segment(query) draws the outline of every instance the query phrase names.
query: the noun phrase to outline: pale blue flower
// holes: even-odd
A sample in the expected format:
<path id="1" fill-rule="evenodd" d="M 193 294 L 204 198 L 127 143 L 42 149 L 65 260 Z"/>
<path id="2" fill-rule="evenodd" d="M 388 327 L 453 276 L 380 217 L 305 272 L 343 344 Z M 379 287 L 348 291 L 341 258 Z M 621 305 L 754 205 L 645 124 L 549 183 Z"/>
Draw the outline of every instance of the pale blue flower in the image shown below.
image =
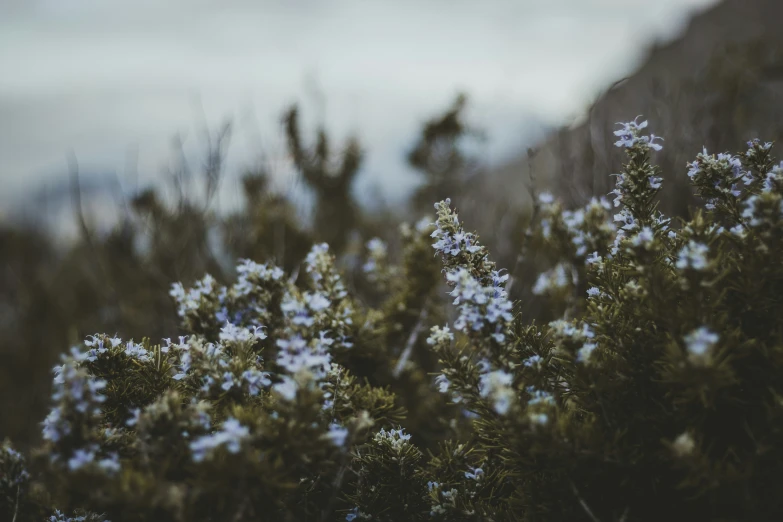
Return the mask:
<path id="1" fill-rule="evenodd" d="M 676 268 L 683 270 L 689 268 L 695 270 L 703 270 L 708 267 L 709 263 L 707 257 L 709 250 L 708 245 L 691 240 L 680 250 L 676 264 Z"/>
<path id="2" fill-rule="evenodd" d="M 326 437 L 336 446 L 340 447 L 344 446 L 348 434 L 348 430 L 344 427 L 336 423 L 332 423 L 329 427 L 329 431 L 327 432 Z"/>
<path id="3" fill-rule="evenodd" d="M 242 379 L 248 386 L 248 394 L 252 396 L 258 395 L 263 387 L 267 387 L 271 385 L 271 381 L 269 377 L 269 373 L 260 371 L 255 369 L 251 369 L 243 372 Z"/>
<path id="4" fill-rule="evenodd" d="M 95 458 L 95 453 L 84 449 L 76 449 L 73 453 L 72 457 L 68 461 L 68 466 L 73 472 L 93 462 Z"/>
<path id="5" fill-rule="evenodd" d="M 693 355 L 698 357 L 705 356 L 719 340 L 719 336 L 708 328 L 703 326 L 694 330 L 685 336 L 684 338 L 688 352 Z"/>
<path id="6" fill-rule="evenodd" d="M 262 330 L 263 327 L 251 327 L 247 328 L 237 326 L 227 321 L 226 323 L 222 328 L 218 338 L 223 342 L 246 343 L 254 342 L 258 339 L 266 339 L 266 335 Z"/>
<path id="7" fill-rule="evenodd" d="M 194 462 L 201 462 L 216 448 L 223 446 L 231 453 L 238 453 L 241 448 L 242 441 L 249 437 L 249 428 L 243 426 L 234 418 L 230 416 L 223 424 L 221 430 L 213 434 L 200 437 L 189 444 Z"/>
<path id="8" fill-rule="evenodd" d="M 479 467 L 474 468 L 470 468 L 470 470 L 464 473 L 465 478 L 478 481 L 484 474 L 484 470 Z"/>

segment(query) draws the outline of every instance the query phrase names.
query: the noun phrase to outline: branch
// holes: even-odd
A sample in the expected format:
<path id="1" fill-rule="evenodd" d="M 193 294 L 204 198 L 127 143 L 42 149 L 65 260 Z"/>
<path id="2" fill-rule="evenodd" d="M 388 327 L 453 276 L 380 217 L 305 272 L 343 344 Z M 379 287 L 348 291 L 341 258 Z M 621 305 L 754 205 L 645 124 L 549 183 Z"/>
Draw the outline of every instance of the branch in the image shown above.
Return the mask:
<path id="1" fill-rule="evenodd" d="M 15 502 L 14 515 L 12 521 L 12 522 L 16 522 L 18 513 L 19 501 L 19 499 L 21 484 L 18 484 L 17 487 L 16 501 Z"/>
<path id="2" fill-rule="evenodd" d="M 530 226 L 535 223 L 540 212 L 540 204 L 537 191 L 533 165 L 533 159 L 538 151 L 532 147 L 527 149 L 527 156 L 528 174 L 529 180 L 527 186 L 528 191 L 531 198 L 533 207 L 528 228 L 523 243 L 520 248 L 520 251 L 516 257 L 515 263 L 512 269 L 509 273 L 509 280 L 506 286 L 506 291 L 510 293 L 510 290 L 516 280 L 516 273 L 520 264 L 523 260 L 523 251 L 528 245 L 530 238 Z"/>
<path id="3" fill-rule="evenodd" d="M 593 513 L 587 504 L 581 496 L 573 481 L 569 480 L 573 492 L 580 504 L 583 509 L 587 514 L 593 522 L 601 522 Z"/>
<path id="4" fill-rule="evenodd" d="M 427 315 L 428 303 L 425 302 L 420 314 L 418 321 L 414 327 L 408 339 L 404 350 L 393 372 L 394 378 L 398 378 L 411 355 L 417 339 L 424 325 Z"/>

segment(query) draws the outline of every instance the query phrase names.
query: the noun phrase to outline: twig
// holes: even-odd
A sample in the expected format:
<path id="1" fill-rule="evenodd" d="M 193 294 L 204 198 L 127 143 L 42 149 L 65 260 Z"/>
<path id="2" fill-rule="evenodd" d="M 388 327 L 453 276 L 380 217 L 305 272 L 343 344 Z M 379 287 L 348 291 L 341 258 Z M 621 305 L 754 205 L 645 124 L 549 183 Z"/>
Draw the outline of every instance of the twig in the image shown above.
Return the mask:
<path id="1" fill-rule="evenodd" d="M 593 513 L 587 504 L 581 496 L 573 481 L 569 480 L 573 492 L 580 504 L 584 510 L 588 515 L 593 522 L 601 522 Z"/>
<path id="2" fill-rule="evenodd" d="M 82 207 L 81 192 L 79 177 L 79 168 L 77 159 L 74 152 L 70 151 L 67 158 L 69 169 L 71 190 L 72 204 L 76 219 L 84 239 L 88 244 L 92 248 L 92 243 L 91 238 Z"/>
<path id="3" fill-rule="evenodd" d="M 425 303 L 420 313 L 418 321 L 414 327 L 408 339 L 404 350 L 393 372 L 394 378 L 398 378 L 411 355 L 415 344 L 426 319 L 427 315 L 428 303 Z"/>
<path id="4" fill-rule="evenodd" d="M 74 151 L 72 149 L 67 156 L 70 180 L 71 195 L 73 211 L 83 239 L 87 247 L 92 254 L 89 258 L 94 267 L 93 282 L 98 274 L 103 275 L 108 291 L 109 297 L 113 303 L 117 302 L 117 295 L 115 287 L 111 284 L 111 280 L 106 275 L 106 271 L 86 221 L 82 203 L 78 161 Z M 100 283 L 96 287 L 101 288 Z"/>
<path id="5" fill-rule="evenodd" d="M 342 456 L 342 461 L 339 469 L 332 484 L 333 489 L 333 493 L 331 496 L 326 508 L 321 513 L 320 521 L 325 521 L 332 513 L 335 504 L 338 499 L 339 491 L 342 486 L 346 471 L 348 471 L 350 462 L 352 455 L 349 451 L 346 451 Z M 356 425 L 354 425 L 354 429 L 351 433 L 348 441 L 345 447 L 350 448 L 355 443 L 357 434 Z M 359 456 L 357 452 L 357 457 Z"/>
<path id="6" fill-rule="evenodd" d="M 536 180 L 534 174 L 533 164 L 532 160 L 538 151 L 532 147 L 527 149 L 528 176 L 529 180 L 527 188 L 532 201 L 533 209 L 530 219 L 531 226 L 535 222 L 540 211 L 540 205 L 536 188 Z M 506 291 L 510 293 L 510 290 L 516 279 L 515 274 L 524 258 L 523 252 L 520 251 L 516 258 L 515 263 L 509 275 L 509 280 L 506 286 Z M 528 246 L 529 234 L 529 229 L 525 236 L 524 241 L 519 250 L 524 250 Z"/>
<path id="7" fill-rule="evenodd" d="M 15 502 L 14 515 L 12 521 L 12 522 L 16 522 L 17 517 L 18 513 L 19 502 L 20 490 L 21 484 L 18 484 L 17 487 L 16 501 Z"/>

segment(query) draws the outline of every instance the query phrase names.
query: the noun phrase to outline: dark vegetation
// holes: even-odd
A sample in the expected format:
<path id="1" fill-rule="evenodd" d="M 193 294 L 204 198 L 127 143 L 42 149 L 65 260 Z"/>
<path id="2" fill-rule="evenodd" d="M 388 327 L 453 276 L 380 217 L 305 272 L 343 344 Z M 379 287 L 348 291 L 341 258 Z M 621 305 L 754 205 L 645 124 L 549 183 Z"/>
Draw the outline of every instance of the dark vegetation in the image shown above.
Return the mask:
<path id="1" fill-rule="evenodd" d="M 668 136 L 660 160 L 642 127 L 628 124 L 619 137 L 625 156 L 607 139 L 616 169 L 604 168 L 590 142 L 581 185 L 567 184 L 573 172 L 525 172 L 529 206 L 482 200 L 485 169 L 463 146 L 477 134 L 464 119 L 465 97 L 425 124 L 407 159 L 423 178 L 404 212 L 366 213 L 350 194 L 364 154 L 357 139 L 335 147 L 323 128 L 310 136 L 299 128 L 296 107 L 284 113 L 289 154 L 315 204 L 312 223 L 301 222 L 291 201 L 272 190 L 265 171 L 248 172 L 243 179 L 244 205 L 225 216 L 209 211 L 220 178 L 228 128 L 219 132 L 204 160 L 202 198 L 190 198 L 180 185 L 178 200 L 167 202 L 153 186 L 132 196 L 119 223 L 107 234 L 98 233 L 73 199 L 80 235 L 73 244 L 59 248 L 43 229 L 0 225 L 0 431 L 25 457 L 6 446 L 0 452 L 0 520 L 30 521 L 52 516 L 55 508 L 86 520 L 486 520 L 774 520 L 783 517 L 779 494 L 783 469 L 783 297 L 783 170 L 770 145 L 754 140 L 739 154 L 695 156 L 704 142 L 732 148 L 757 128 L 751 110 L 756 79 L 773 70 L 780 57 L 750 44 L 715 58 L 702 77 L 659 103 L 662 108 L 699 100 L 692 117 L 706 123 L 686 135 Z M 52 383 L 51 368 L 72 345 L 79 349 L 60 361 L 60 382 Z M 735 56 L 745 56 L 750 66 L 734 72 Z M 614 188 L 617 207 L 601 197 Z M 554 199 L 541 186 L 559 188 Z M 779 137 L 780 125 L 763 129 Z M 479 229 L 482 241 L 462 227 Z M 42 441 L 41 420 L 49 415 Z"/>

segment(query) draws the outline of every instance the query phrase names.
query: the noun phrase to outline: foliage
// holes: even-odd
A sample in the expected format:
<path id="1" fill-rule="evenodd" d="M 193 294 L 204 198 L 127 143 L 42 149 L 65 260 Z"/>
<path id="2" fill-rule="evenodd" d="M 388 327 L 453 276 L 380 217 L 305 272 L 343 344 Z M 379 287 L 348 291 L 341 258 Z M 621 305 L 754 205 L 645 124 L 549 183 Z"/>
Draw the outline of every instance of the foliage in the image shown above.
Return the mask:
<path id="1" fill-rule="evenodd" d="M 294 106 L 286 113 L 285 122 L 289 151 L 295 165 L 307 185 L 315 194 L 314 230 L 318 240 L 327 242 L 339 251 L 345 246 L 347 235 L 357 224 L 358 212 L 351 193 L 351 186 L 361 165 L 362 153 L 357 139 L 350 138 L 339 157 L 334 159 L 327 134 L 323 128 L 318 130 L 316 142 L 312 150 L 307 150 L 303 144 L 299 128 L 298 109 Z"/>
<path id="2" fill-rule="evenodd" d="M 363 266 L 367 297 L 350 291 L 327 244 L 312 245 L 299 272 L 242 259 L 234 283 L 223 283 L 208 275 L 188 286 L 177 283 L 170 289 L 186 334 L 176 340 L 130 340 L 99 334 L 89 337 L 56 367 L 50 412 L 43 425 L 44 444 L 33 454 L 31 464 L 6 444 L 0 454 L 0 510 L 18 519 L 86 520 L 381 520 L 769 520 L 783 517 L 779 494 L 783 465 L 783 265 L 783 165 L 771 157 L 771 144 L 753 140 L 741 155 L 701 153 L 688 167 L 688 176 L 703 204 L 677 223 L 657 210 L 663 175 L 650 158 L 662 145 L 635 119 L 614 133 L 628 158 L 617 178 L 612 202 L 597 199 L 581 209 L 568 210 L 543 193 L 529 243 L 549 261 L 533 288 L 554 318 L 535 325 L 523 304 L 509 299 L 509 275 L 498 268 L 476 235 L 467 231 L 447 199 L 436 204 L 436 221 L 403 226 L 401 264 L 391 263 L 385 243 L 370 241 Z M 437 297 L 441 285 L 433 247 L 454 305 L 444 309 Z"/>
<path id="3" fill-rule="evenodd" d="M 466 153 L 464 145 L 468 139 L 480 137 L 479 133 L 465 122 L 465 112 L 467 104 L 467 95 L 459 94 L 448 109 L 442 114 L 434 117 L 424 124 L 419 137 L 413 147 L 409 150 L 407 158 L 409 165 L 419 172 L 423 179 L 423 184 L 411 195 L 411 203 L 413 211 L 420 215 L 426 214 L 431 207 L 432 202 L 446 198 L 450 194 L 461 194 L 472 177 L 476 174 L 477 160 Z"/>

